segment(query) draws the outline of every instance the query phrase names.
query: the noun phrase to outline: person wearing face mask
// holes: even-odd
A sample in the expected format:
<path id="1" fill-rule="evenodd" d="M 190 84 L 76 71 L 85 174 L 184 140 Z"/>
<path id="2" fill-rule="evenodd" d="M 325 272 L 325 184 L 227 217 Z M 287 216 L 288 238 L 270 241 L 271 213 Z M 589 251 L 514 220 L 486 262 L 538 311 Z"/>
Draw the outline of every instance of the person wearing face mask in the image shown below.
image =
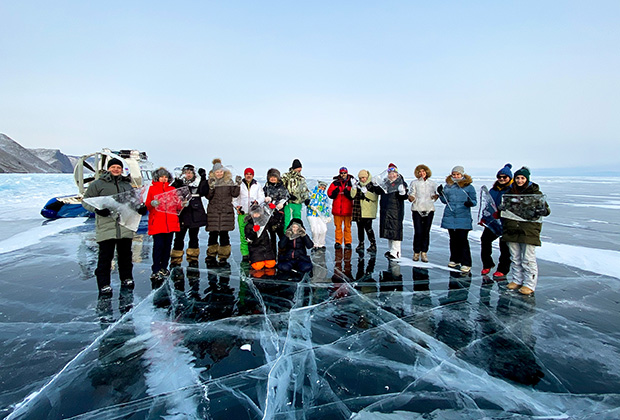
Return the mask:
<path id="1" fill-rule="evenodd" d="M 493 276 L 494 280 L 500 280 L 505 278 L 510 268 L 510 251 L 506 242 L 488 227 L 485 227 L 481 236 L 481 258 L 483 266 L 481 273 L 483 275 L 488 275 L 495 264 L 492 257 L 492 244 L 496 239 L 500 238 L 499 243 L 500 255 L 497 269 Z M 511 170 L 512 165 L 508 162 L 504 167 L 497 172 L 496 177 L 497 179 L 489 192 L 497 208 L 500 208 L 502 196 L 509 190 L 513 183 Z M 493 215 L 496 219 L 500 217 Z"/>
<path id="2" fill-rule="evenodd" d="M 472 186 L 473 181 L 471 177 L 465 173 L 463 166 L 455 166 L 452 170 L 450 175 L 446 177 L 445 185 L 439 185 L 437 189 L 437 193 L 441 202 L 446 205 L 441 222 L 441 227 L 448 230 L 449 236 L 450 259 L 448 265 L 451 268 L 459 268 L 462 273 L 470 273 L 472 262 L 470 247 L 468 238 L 468 234 L 472 229 L 472 223 L 471 208 L 477 204 L 476 189 Z"/>
<path id="3" fill-rule="evenodd" d="M 518 289 L 521 294 L 529 295 L 535 292 L 538 279 L 538 270 L 536 258 L 536 247 L 541 246 L 540 236 L 542 228 L 542 217 L 550 215 L 550 210 L 538 185 L 530 181 L 530 170 L 526 167 L 522 167 L 514 173 L 514 181 L 510 189 L 506 194 L 505 198 L 511 196 L 511 202 L 516 203 L 512 213 L 520 217 L 512 217 L 505 213 L 506 209 L 504 202 L 500 208 L 502 212 L 503 232 L 502 238 L 507 244 L 510 251 L 512 280 L 507 286 L 508 289 L 514 290 Z"/>
<path id="4" fill-rule="evenodd" d="M 96 214 L 96 238 L 99 248 L 97 267 L 95 271 L 99 293 L 103 295 L 112 295 L 111 280 L 111 265 L 116 250 L 119 274 L 122 288 L 133 288 L 134 284 L 132 272 L 133 267 L 132 260 L 132 241 L 134 232 L 120 224 L 119 219 L 113 215 L 109 209 L 97 209 L 83 202 L 82 204 L 85 209 Z M 131 191 L 132 187 L 129 176 L 123 176 L 123 163 L 120 159 L 112 158 L 107 162 L 107 171 L 103 171 L 100 177 L 91 183 L 84 195 L 84 199 L 94 197 L 109 196 Z M 148 212 L 144 205 L 137 209 L 142 216 Z"/>

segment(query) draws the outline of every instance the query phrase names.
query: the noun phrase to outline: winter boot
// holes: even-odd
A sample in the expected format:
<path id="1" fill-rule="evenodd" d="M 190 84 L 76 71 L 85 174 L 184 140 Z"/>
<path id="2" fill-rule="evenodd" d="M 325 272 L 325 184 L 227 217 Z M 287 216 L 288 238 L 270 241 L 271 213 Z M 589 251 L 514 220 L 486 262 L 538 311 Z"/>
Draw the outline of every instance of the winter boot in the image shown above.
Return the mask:
<path id="1" fill-rule="evenodd" d="M 372 241 L 371 239 L 370 244 L 370 245 L 367 249 L 368 252 L 371 253 L 375 253 L 377 252 L 376 241 Z"/>
<path id="2" fill-rule="evenodd" d="M 413 257 L 413 261 L 417 261 L 415 262 L 419 261 L 420 257 L 420 253 L 414 253 Z"/>
<path id="3" fill-rule="evenodd" d="M 420 257 L 421 257 L 421 261 L 424 262 L 428 262 L 428 257 L 426 252 L 421 252 Z"/>
<path id="4" fill-rule="evenodd" d="M 173 249 L 171 250 L 170 259 L 170 266 L 173 267 L 177 267 L 181 265 L 183 258 L 184 250 L 179 250 Z"/>
<path id="5" fill-rule="evenodd" d="M 186 260 L 188 263 L 190 267 L 198 267 L 198 260 L 200 252 L 200 248 L 188 248 L 186 252 Z"/>
<path id="6" fill-rule="evenodd" d="M 364 242 L 360 242 L 356 248 L 356 252 L 363 254 L 364 252 Z"/>
<path id="7" fill-rule="evenodd" d="M 207 249 L 207 255 L 205 259 L 207 266 L 213 266 L 216 262 L 217 264 L 217 257 L 219 249 L 219 244 L 215 244 L 213 245 L 209 245 Z"/>
<path id="8" fill-rule="evenodd" d="M 227 261 L 231 254 L 231 245 L 228 245 L 224 246 L 220 246 L 218 251 L 219 263 L 220 266 L 224 266 L 228 264 Z"/>

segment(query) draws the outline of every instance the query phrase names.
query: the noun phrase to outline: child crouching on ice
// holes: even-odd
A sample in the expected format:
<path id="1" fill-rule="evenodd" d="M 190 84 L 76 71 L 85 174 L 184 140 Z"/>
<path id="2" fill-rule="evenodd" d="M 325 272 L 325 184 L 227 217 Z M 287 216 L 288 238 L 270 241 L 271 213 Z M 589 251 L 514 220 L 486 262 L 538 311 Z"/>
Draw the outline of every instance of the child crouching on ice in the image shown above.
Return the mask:
<path id="1" fill-rule="evenodd" d="M 331 221 L 330 212 L 331 213 L 329 199 L 326 192 L 327 184 L 322 181 L 318 181 L 318 185 L 314 189 L 310 196 L 310 201 L 307 208 L 307 219 L 310 225 L 314 246 L 313 250 L 325 249 L 325 239 L 327 231 L 327 224 Z"/>
<path id="2" fill-rule="evenodd" d="M 289 272 L 294 270 L 303 273 L 308 272 L 312 270 L 312 263 L 310 258 L 307 254 L 306 249 L 313 248 L 314 244 L 307 234 L 303 226 L 303 222 L 297 218 L 293 218 L 285 232 L 285 236 L 279 241 L 279 248 L 282 250 L 280 259 L 278 263 L 278 269 L 283 272 Z"/>
<path id="3" fill-rule="evenodd" d="M 249 258 L 252 269 L 255 270 L 254 277 L 261 277 L 265 274 L 270 275 L 275 275 L 276 258 L 275 254 L 271 246 L 271 242 L 269 232 L 269 225 L 271 221 L 271 211 L 264 205 L 255 204 L 249 207 L 249 213 L 245 218 L 245 224 L 244 231 L 246 240 L 248 244 Z"/>

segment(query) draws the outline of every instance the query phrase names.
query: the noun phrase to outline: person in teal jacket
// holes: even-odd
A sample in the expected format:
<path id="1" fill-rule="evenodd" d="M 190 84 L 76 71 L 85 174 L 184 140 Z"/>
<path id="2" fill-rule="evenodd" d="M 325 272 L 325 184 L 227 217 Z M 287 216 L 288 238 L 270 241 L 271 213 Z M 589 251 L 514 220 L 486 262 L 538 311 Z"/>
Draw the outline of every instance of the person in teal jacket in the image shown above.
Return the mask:
<path id="1" fill-rule="evenodd" d="M 472 184 L 473 181 L 471 177 L 465 173 L 463 166 L 455 166 L 446 180 L 445 186 L 441 185 L 437 188 L 437 192 L 442 203 L 446 205 L 442 218 L 441 227 L 447 229 L 449 233 L 450 239 L 449 245 L 450 249 L 450 261 L 448 266 L 452 268 L 459 268 L 464 273 L 469 273 L 471 270 L 472 261 L 470 248 L 468 238 L 469 231 L 472 230 L 472 223 L 471 208 L 477 204 L 476 191 Z"/>

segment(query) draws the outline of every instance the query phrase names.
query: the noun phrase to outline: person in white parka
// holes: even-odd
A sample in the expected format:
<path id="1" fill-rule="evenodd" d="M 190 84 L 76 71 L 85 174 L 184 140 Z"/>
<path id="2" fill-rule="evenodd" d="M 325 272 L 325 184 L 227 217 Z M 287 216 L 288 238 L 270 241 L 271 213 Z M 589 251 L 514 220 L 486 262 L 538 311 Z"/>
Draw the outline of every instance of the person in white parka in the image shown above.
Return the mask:
<path id="1" fill-rule="evenodd" d="M 434 215 L 435 207 L 434 203 L 438 197 L 436 192 L 437 188 L 437 184 L 429 179 L 432 173 L 429 167 L 421 163 L 415 168 L 414 175 L 416 179 L 410 183 L 408 200 L 412 203 L 411 209 L 414 228 L 414 233 L 413 248 L 414 252 L 413 261 L 419 261 L 428 262 L 427 254 L 430 242 L 430 232 Z"/>

